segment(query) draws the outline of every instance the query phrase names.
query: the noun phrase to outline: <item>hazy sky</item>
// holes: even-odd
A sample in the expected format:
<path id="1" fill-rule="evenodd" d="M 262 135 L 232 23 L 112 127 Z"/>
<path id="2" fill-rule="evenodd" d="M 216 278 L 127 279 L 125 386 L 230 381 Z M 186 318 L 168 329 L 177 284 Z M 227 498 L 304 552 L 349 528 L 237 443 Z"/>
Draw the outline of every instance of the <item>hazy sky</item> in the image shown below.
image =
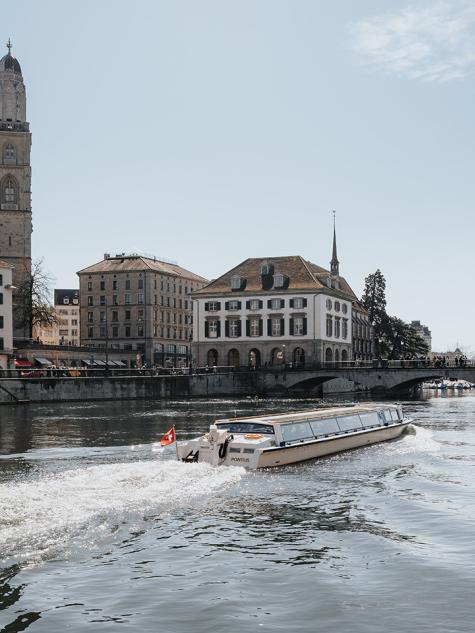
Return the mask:
<path id="1" fill-rule="evenodd" d="M 388 312 L 406 320 L 419 319 L 432 329 L 434 349 L 453 348 L 457 342 L 475 351 L 473 272 L 474 214 L 474 131 L 475 9 L 474 2 L 382 2 L 378 0 L 200 0 L 181 1 L 63 0 L 0 0 L 2 42 L 11 37 L 26 82 L 28 117 L 33 135 L 33 251 L 56 277 L 56 287 L 77 286 L 76 271 L 102 259 L 103 253 L 142 252 L 178 261 L 184 267 L 212 279 L 248 257 L 299 254 L 325 267 L 331 258 L 332 210 L 336 208 L 340 270 L 360 296 L 366 275 L 380 268 L 387 279 Z"/>

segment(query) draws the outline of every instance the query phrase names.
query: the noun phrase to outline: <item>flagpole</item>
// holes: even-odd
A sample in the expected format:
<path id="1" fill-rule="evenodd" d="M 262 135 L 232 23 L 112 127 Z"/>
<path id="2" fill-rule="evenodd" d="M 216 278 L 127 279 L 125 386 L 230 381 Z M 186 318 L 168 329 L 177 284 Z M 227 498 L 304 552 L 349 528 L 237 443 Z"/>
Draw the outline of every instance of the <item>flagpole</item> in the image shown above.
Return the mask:
<path id="1" fill-rule="evenodd" d="M 176 429 L 174 424 L 173 426 L 174 435 L 175 439 L 176 455 L 177 462 L 178 460 L 179 462 L 178 449 L 176 434 Z"/>

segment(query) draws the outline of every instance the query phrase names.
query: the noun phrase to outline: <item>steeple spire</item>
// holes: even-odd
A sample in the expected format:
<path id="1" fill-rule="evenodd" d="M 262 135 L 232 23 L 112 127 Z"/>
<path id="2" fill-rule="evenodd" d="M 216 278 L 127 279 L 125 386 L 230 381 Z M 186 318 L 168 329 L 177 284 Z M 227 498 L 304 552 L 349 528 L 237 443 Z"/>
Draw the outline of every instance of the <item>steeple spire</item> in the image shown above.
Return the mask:
<path id="1" fill-rule="evenodd" d="M 333 210 L 333 220 L 334 228 L 333 243 L 333 247 L 331 263 L 331 271 L 332 275 L 339 275 L 339 262 L 337 256 L 336 233 L 336 212 L 337 211 Z"/>
<path id="2" fill-rule="evenodd" d="M 12 46 L 10 38 L 9 37 L 7 44 L 6 42 L 6 46 L 8 49 L 8 54 L 11 54 L 11 50 Z"/>

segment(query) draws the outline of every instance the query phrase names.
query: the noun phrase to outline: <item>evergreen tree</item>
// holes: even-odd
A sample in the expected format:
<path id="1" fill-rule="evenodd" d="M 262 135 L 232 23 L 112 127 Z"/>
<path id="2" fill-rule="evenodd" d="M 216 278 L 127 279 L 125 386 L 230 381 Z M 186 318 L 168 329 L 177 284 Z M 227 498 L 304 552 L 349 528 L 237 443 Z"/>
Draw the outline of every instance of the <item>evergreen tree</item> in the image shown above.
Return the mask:
<path id="1" fill-rule="evenodd" d="M 378 268 L 375 273 L 368 275 L 365 280 L 365 287 L 362 299 L 362 304 L 368 311 L 370 321 L 372 325 L 376 348 L 375 351 L 377 357 L 382 357 L 387 350 L 384 344 L 384 332 L 386 328 L 385 322 L 387 321 L 385 292 L 386 288 L 386 280 L 381 272 Z"/>

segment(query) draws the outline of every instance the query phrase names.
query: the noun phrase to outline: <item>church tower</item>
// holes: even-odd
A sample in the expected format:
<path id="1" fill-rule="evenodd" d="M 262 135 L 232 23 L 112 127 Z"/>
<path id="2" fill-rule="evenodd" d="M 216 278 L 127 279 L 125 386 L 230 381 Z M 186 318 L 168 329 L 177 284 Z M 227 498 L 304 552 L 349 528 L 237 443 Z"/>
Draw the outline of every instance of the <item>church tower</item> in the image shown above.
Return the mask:
<path id="1" fill-rule="evenodd" d="M 30 161 L 31 135 L 26 117 L 26 94 L 20 65 L 18 61 L 11 53 L 12 46 L 9 39 L 7 46 L 8 52 L 0 61 L 0 259 L 13 265 L 13 313 L 15 338 L 30 338 L 29 324 L 25 322 L 24 313 L 20 306 L 25 300 L 25 282 L 29 280 L 31 273 L 31 243 L 32 223 L 31 200 L 31 172 Z"/>
<path id="2" fill-rule="evenodd" d="M 330 265 L 331 267 L 331 274 L 336 277 L 339 276 L 339 263 L 337 255 L 336 232 L 336 221 L 335 217 L 337 212 L 333 211 L 333 221 L 334 227 L 333 242 L 332 257 Z"/>

